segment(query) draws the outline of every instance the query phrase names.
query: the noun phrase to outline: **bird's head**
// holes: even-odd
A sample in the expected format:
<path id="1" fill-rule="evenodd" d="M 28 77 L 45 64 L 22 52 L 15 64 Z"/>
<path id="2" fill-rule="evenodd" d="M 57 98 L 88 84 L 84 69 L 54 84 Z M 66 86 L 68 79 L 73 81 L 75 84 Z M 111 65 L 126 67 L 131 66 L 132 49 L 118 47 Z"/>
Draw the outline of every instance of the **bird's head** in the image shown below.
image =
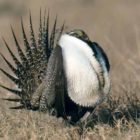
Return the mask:
<path id="1" fill-rule="evenodd" d="M 85 42 L 88 42 L 89 41 L 89 37 L 87 35 L 83 30 L 79 29 L 74 29 L 76 30 L 73 30 L 67 33 L 68 35 L 73 36 Z"/>

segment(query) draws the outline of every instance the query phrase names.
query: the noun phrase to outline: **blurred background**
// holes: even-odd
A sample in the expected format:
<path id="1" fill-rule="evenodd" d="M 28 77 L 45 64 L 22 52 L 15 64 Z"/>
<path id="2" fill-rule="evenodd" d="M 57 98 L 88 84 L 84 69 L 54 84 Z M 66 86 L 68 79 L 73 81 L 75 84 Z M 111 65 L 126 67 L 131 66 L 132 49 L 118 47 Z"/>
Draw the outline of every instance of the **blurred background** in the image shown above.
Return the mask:
<path id="1" fill-rule="evenodd" d="M 10 59 L 1 37 L 4 36 L 11 48 L 16 52 L 13 39 L 11 33 L 10 28 L 10 24 L 13 26 L 20 44 L 23 44 L 21 31 L 20 20 L 21 15 L 24 20 L 25 28 L 29 36 L 28 28 L 29 30 L 29 9 L 32 13 L 33 24 L 35 28 L 35 32 L 38 32 L 39 14 L 40 6 L 44 10 L 45 8 L 50 10 L 52 22 L 56 15 L 58 15 L 59 23 L 62 24 L 65 20 L 68 30 L 71 30 L 75 28 L 80 28 L 84 30 L 89 36 L 92 40 L 98 42 L 106 52 L 109 58 L 111 66 L 112 92 L 113 95 L 123 94 L 127 88 L 127 91 L 137 89 L 135 92 L 139 92 L 140 72 L 140 0 L 0 0 L 0 52 L 4 53 L 7 58 Z M 0 81 L 6 83 L 4 84 L 9 84 L 8 79 L 0 73 Z M 0 67 L 8 68 L 0 57 Z"/>

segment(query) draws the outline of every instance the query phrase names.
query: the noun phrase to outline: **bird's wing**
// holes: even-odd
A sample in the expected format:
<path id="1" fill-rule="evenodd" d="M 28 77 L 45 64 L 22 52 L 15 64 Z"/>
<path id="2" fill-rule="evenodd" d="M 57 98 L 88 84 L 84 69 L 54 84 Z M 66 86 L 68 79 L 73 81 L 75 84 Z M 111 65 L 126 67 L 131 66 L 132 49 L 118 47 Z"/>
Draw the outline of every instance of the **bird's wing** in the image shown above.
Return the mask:
<path id="1" fill-rule="evenodd" d="M 66 117 L 65 110 L 65 91 L 66 87 L 65 89 L 66 84 L 65 81 L 65 76 L 63 66 L 63 62 L 62 51 L 61 47 L 57 46 L 58 47 L 55 47 L 50 57 L 48 64 L 46 75 L 46 82 L 45 87 L 42 94 L 40 102 L 40 109 L 44 111 L 45 107 L 47 110 L 47 107 L 52 108 L 54 106 L 57 112 L 57 116 L 61 116 L 65 118 Z"/>

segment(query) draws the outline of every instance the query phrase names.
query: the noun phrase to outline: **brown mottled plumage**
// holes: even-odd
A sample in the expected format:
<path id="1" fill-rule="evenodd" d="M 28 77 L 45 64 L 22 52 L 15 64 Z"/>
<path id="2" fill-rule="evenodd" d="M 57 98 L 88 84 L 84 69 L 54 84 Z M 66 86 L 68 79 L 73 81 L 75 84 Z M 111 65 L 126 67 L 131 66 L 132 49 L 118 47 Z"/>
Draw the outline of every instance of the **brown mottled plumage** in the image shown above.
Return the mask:
<path id="1" fill-rule="evenodd" d="M 11 28 L 16 47 L 18 51 L 19 57 L 20 55 L 20 60 L 18 60 L 18 59 L 14 53 L 10 48 L 7 42 L 3 38 L 6 47 L 8 50 L 12 58 L 16 65 L 16 68 L 8 61 L 4 55 L 0 53 L 1 56 L 15 75 L 15 76 L 9 75 L 6 71 L 1 68 L 0 69 L 1 72 L 3 73 L 12 81 L 18 86 L 19 90 L 17 89 L 13 89 L 3 86 L 5 85 L 0 85 L 0 86 L 9 91 L 21 97 L 20 101 L 21 105 L 19 108 L 36 109 L 40 106 L 34 106 L 34 101 L 35 103 L 37 99 L 37 104 L 39 104 L 39 100 L 42 92 L 38 92 L 43 81 L 46 74 L 47 64 L 51 53 L 56 44 L 54 44 L 55 40 L 59 39 L 62 33 L 64 28 L 64 23 L 62 26 L 59 32 L 60 33 L 56 33 L 57 28 L 56 27 L 57 22 L 57 18 L 56 18 L 51 32 L 49 36 L 49 13 L 47 19 L 46 18 L 46 11 L 44 14 L 44 18 L 42 22 L 42 20 L 41 9 L 40 12 L 40 21 L 39 28 L 38 41 L 36 41 L 33 27 L 31 13 L 30 14 L 30 19 L 29 17 L 30 25 L 30 42 L 27 38 L 26 33 L 24 27 L 23 20 L 21 17 L 21 25 L 24 43 L 25 49 L 25 55 L 21 48 L 19 44 L 14 31 L 12 27 Z M 16 76 L 17 78 L 14 77 Z"/>

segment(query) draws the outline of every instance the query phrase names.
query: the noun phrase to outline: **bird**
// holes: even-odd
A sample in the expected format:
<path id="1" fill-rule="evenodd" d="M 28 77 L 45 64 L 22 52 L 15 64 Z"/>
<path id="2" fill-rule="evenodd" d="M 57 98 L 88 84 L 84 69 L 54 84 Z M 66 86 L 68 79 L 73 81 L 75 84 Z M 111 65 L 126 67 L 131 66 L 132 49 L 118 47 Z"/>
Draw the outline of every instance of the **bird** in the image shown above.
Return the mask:
<path id="1" fill-rule="evenodd" d="M 64 23 L 59 29 L 59 33 L 57 30 L 57 16 L 54 22 L 52 30 L 50 32 L 50 22 L 49 12 L 47 18 L 45 13 L 42 21 L 42 15 L 40 10 L 40 20 L 39 27 L 38 40 L 36 40 L 33 27 L 31 12 L 29 17 L 30 25 L 30 42 L 27 36 L 24 27 L 23 19 L 21 17 L 21 27 L 25 49 L 25 54 L 22 50 L 16 36 L 13 28 L 11 27 L 12 34 L 14 39 L 17 50 L 20 57 L 20 61 L 14 53 L 10 48 L 7 42 L 3 39 L 6 47 L 16 65 L 16 68 L 12 65 L 2 53 L 0 53 L 1 56 L 15 75 L 16 76 L 11 75 L 0 67 L 0 71 L 6 75 L 11 81 L 13 81 L 18 88 L 9 88 L 1 84 L 0 87 L 1 87 L 13 93 L 20 97 L 17 99 L 12 99 L 6 98 L 5 100 L 11 101 L 20 102 L 20 105 L 15 107 L 11 107 L 11 109 L 25 109 L 44 112 L 48 112 L 53 115 L 64 118 L 66 120 L 70 120 L 69 122 L 74 124 L 80 120 L 84 116 L 86 112 L 91 112 L 100 104 L 107 98 L 110 92 L 111 85 L 109 72 L 110 70 L 110 66 L 108 58 L 105 52 L 98 43 L 91 41 L 88 36 L 83 30 L 79 29 L 75 29 L 71 31 L 64 33 Z"/>

